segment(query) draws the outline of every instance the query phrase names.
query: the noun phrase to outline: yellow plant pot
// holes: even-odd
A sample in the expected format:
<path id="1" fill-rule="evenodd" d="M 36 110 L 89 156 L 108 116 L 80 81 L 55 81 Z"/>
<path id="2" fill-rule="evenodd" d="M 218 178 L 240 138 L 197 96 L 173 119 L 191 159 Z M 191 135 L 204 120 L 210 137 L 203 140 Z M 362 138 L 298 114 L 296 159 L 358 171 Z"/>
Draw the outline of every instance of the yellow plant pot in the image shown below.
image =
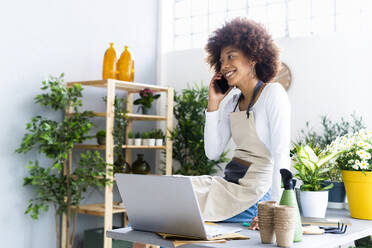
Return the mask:
<path id="1" fill-rule="evenodd" d="M 345 186 L 349 207 L 351 217 L 359 219 L 363 219 L 372 220 L 372 172 L 367 172 L 366 171 L 364 175 L 361 171 L 353 171 L 343 170 L 342 175 Z"/>

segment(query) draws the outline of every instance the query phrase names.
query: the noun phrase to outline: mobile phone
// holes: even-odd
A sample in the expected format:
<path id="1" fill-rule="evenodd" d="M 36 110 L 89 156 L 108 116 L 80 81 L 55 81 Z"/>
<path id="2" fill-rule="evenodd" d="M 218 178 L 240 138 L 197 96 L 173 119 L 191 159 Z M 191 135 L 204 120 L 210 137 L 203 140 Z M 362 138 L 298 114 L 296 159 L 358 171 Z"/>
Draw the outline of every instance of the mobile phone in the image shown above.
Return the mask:
<path id="1" fill-rule="evenodd" d="M 228 84 L 228 83 L 225 77 L 223 76 L 222 75 L 221 79 L 217 80 L 215 80 L 215 84 L 214 84 L 216 89 L 223 94 L 225 94 L 228 90 L 231 87 Z"/>

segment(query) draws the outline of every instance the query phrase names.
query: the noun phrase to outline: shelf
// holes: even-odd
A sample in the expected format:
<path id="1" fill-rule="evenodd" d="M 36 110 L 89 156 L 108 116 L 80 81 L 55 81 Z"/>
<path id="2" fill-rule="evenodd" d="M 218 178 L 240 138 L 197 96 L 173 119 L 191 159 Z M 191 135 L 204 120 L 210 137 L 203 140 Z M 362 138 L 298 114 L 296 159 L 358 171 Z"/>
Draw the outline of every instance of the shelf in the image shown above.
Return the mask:
<path id="1" fill-rule="evenodd" d="M 79 149 L 84 149 L 101 150 L 105 150 L 106 148 L 106 146 L 105 145 L 87 144 L 76 144 L 75 143 L 74 148 Z M 128 149 L 166 149 L 166 147 L 164 146 L 138 146 L 130 145 L 132 146 L 126 145 L 124 145 L 123 148 Z"/>
<path id="2" fill-rule="evenodd" d="M 155 121 L 162 120 L 167 120 L 167 118 L 166 116 L 150 115 L 134 114 L 132 113 L 126 113 L 127 118 L 130 120 L 144 120 L 144 121 L 148 120 L 152 121 L 151 120 Z M 100 117 L 106 117 L 106 113 L 104 112 L 92 112 L 93 116 Z M 72 115 L 74 114 L 66 113 L 68 115 Z"/>
<path id="3" fill-rule="evenodd" d="M 145 88 L 148 88 L 156 92 L 166 92 L 168 91 L 168 87 L 163 87 L 155 85 L 151 85 L 133 82 L 122 81 L 113 79 L 109 79 L 105 80 L 94 80 L 86 81 L 68 82 L 66 87 L 70 87 L 74 85 L 74 84 L 78 84 L 86 86 L 98 87 L 103 88 L 107 88 L 108 81 L 114 82 L 115 83 L 115 87 L 116 89 L 125 90 L 134 93 L 136 93 Z"/>
<path id="4" fill-rule="evenodd" d="M 78 211 L 79 214 L 86 214 L 98 216 L 104 216 L 105 212 L 105 208 L 104 203 L 99 203 L 97 204 L 92 204 L 84 205 L 80 205 L 80 207 Z M 126 209 L 118 204 L 119 203 L 114 203 L 113 206 L 112 214 L 125 213 L 126 211 Z M 75 211 L 75 207 L 72 207 L 72 211 Z"/>

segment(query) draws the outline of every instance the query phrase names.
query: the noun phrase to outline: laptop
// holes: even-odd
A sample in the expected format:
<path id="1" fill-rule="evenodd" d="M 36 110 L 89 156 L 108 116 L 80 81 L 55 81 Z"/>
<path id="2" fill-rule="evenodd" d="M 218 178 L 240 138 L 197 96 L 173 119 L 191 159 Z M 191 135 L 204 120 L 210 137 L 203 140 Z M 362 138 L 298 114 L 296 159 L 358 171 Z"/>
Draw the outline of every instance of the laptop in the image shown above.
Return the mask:
<path id="1" fill-rule="evenodd" d="M 238 232 L 241 228 L 204 224 L 204 223 L 194 190 L 192 185 L 191 178 L 187 177 L 126 174 L 120 174 L 116 173 L 115 177 L 122 200 L 126 209 L 130 225 L 135 230 L 172 234 L 209 240 L 217 238 L 223 235 Z"/>

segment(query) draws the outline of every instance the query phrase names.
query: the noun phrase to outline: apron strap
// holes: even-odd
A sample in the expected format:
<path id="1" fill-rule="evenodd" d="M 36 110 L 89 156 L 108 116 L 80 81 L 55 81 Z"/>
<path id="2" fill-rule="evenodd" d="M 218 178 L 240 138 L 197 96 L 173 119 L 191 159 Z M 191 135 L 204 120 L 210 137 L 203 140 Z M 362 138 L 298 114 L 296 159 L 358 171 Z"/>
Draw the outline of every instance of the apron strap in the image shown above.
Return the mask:
<path id="1" fill-rule="evenodd" d="M 259 80 L 254 89 L 254 91 L 251 99 L 249 103 L 248 108 L 246 112 L 247 116 L 248 119 L 249 117 L 249 112 L 253 104 L 253 101 L 256 97 L 263 84 L 264 83 L 260 80 Z M 243 98 L 243 94 L 241 93 L 239 97 L 238 101 L 233 111 L 234 113 L 238 105 Z"/>

